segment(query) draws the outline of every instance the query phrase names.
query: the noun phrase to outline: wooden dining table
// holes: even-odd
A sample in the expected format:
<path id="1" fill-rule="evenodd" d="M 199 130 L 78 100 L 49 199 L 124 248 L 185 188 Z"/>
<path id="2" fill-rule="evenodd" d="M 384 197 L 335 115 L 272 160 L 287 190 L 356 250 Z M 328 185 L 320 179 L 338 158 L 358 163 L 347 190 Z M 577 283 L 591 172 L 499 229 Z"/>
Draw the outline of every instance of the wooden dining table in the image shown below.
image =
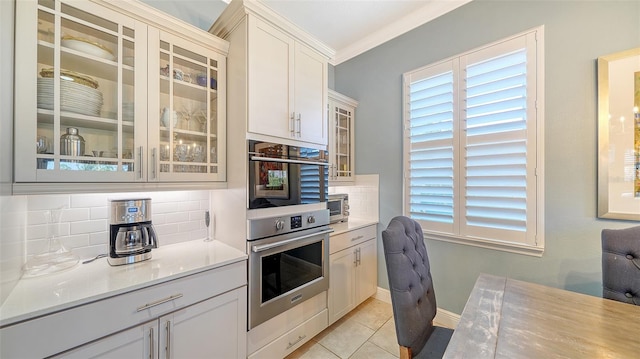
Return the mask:
<path id="1" fill-rule="evenodd" d="M 478 278 L 466 304 L 460 319 L 445 353 L 444 358 L 581 358 L 640 358 L 640 306 L 615 301 L 503 277 L 481 274 Z"/>

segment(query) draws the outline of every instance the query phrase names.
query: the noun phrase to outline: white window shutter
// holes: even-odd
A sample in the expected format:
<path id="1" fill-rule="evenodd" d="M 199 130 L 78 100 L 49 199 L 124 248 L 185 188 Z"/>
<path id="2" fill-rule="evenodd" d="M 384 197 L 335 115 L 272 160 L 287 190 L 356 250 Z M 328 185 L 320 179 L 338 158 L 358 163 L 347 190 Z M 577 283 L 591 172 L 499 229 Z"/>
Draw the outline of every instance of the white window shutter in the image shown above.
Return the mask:
<path id="1" fill-rule="evenodd" d="M 454 229 L 454 205 L 455 201 L 454 178 L 455 137 L 454 130 L 454 76 L 453 67 L 457 62 L 449 61 L 420 71 L 405 79 L 405 90 L 407 94 L 409 122 L 406 127 L 405 141 L 408 148 L 408 157 L 405 164 L 408 184 L 406 196 L 406 212 L 426 229 L 451 233 Z"/>
<path id="2" fill-rule="evenodd" d="M 528 204 L 536 201 L 528 193 L 529 186 L 535 187 L 535 158 L 529 149 L 531 143 L 535 143 L 535 109 L 529 109 L 529 96 L 528 86 L 533 85 L 528 83 L 528 73 L 535 72 L 535 61 L 532 65 L 525 36 L 507 41 L 496 46 L 477 51 L 461 58 L 461 68 L 464 80 L 461 93 L 464 110 L 461 122 L 464 129 L 461 163 L 461 185 L 465 190 L 464 208 L 461 231 L 466 237 L 527 243 L 529 238 L 528 225 L 535 216 L 535 206 L 532 211 Z"/>

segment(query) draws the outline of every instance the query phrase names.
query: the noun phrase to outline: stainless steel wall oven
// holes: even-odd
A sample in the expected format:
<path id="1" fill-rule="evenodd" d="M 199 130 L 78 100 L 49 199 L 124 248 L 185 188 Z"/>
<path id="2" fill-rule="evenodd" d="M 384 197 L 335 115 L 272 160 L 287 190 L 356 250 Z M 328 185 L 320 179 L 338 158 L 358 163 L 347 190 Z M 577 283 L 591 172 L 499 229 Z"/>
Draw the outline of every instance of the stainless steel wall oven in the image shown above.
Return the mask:
<path id="1" fill-rule="evenodd" d="M 248 195 L 248 209 L 254 209 L 326 202 L 328 198 L 328 170 L 329 166 L 327 151 L 310 148 L 249 140 L 248 145 L 249 162 Z"/>
<path id="2" fill-rule="evenodd" d="M 328 289 L 329 285 L 329 233 L 333 231 L 329 226 L 329 210 L 318 210 L 298 214 L 249 220 L 248 244 L 249 261 L 248 266 L 249 278 L 248 282 L 249 300 L 248 330 L 302 302 Z"/>

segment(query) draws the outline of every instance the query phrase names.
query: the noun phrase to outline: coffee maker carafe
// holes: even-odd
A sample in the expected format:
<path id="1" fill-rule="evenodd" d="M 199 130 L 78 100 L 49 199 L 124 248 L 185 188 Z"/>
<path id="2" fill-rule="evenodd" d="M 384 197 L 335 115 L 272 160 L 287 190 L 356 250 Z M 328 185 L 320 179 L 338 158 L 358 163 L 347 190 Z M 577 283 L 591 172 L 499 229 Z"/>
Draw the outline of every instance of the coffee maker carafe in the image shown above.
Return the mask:
<path id="1" fill-rule="evenodd" d="M 109 252 L 108 263 L 113 266 L 133 263 L 149 259 L 151 258 L 151 250 L 158 247 L 157 237 L 151 221 L 151 198 L 144 198 L 142 199 L 134 199 L 110 200 L 110 219 Z"/>

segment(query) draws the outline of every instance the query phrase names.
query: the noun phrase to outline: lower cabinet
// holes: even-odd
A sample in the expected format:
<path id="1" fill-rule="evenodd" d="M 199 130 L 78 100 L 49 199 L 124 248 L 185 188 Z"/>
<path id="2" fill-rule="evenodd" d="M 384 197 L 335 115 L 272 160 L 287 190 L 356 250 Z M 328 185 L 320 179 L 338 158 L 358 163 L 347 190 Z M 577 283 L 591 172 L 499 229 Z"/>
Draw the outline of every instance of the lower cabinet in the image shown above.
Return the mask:
<path id="1" fill-rule="evenodd" d="M 246 358 L 247 352 L 247 264 L 244 260 L 105 298 L 6 326 L 0 328 L 0 358 L 159 358 Z"/>
<path id="2" fill-rule="evenodd" d="M 338 320 L 376 292 L 377 284 L 377 251 L 376 226 L 372 225 L 361 229 L 351 231 L 331 237 L 330 246 L 330 288 L 328 294 L 329 325 Z"/>
<path id="3" fill-rule="evenodd" d="M 245 330 L 245 321 L 243 313 L 246 309 L 246 286 L 164 315 L 157 319 L 114 334 L 84 345 L 71 351 L 54 357 L 59 358 L 202 358 L 218 357 L 223 358 L 240 358 L 245 356 L 245 337 L 239 337 L 238 333 Z"/>

